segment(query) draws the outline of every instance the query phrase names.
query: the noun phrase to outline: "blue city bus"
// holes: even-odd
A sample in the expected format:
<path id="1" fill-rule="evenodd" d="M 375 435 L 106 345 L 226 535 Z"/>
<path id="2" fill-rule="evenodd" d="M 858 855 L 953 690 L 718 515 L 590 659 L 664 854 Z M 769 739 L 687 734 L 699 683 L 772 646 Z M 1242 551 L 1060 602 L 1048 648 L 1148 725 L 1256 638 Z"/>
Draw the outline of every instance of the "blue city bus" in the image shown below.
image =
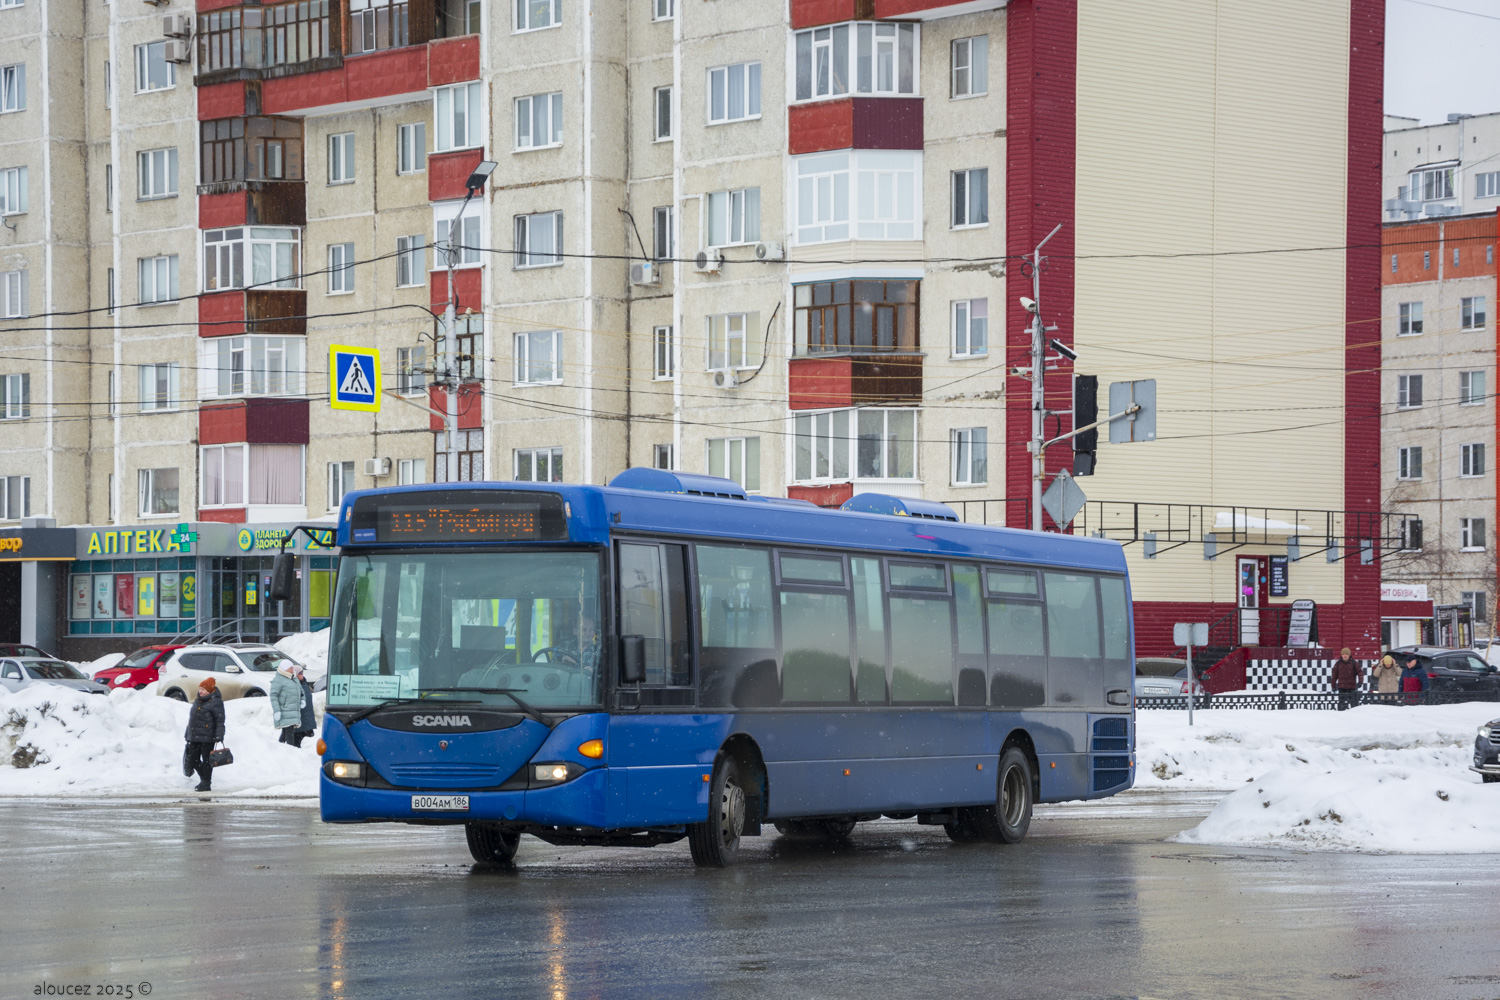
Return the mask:
<path id="1" fill-rule="evenodd" d="M 1118 542 L 961 523 L 945 504 L 873 494 L 856 495 L 840 509 L 749 495 L 728 479 L 632 468 L 605 487 L 543 483 L 475 482 L 356 491 L 345 496 L 338 521 L 339 568 L 331 633 L 320 795 L 324 821 L 462 824 L 477 861 L 507 862 L 524 832 L 554 844 L 651 846 L 687 838 L 698 866 L 724 867 L 762 826 L 832 838 L 848 837 L 856 823 L 884 816 L 942 826 L 955 841 L 1018 842 L 1027 832 L 1034 803 L 1105 797 L 1133 784 L 1132 617 L 1125 559 Z"/>

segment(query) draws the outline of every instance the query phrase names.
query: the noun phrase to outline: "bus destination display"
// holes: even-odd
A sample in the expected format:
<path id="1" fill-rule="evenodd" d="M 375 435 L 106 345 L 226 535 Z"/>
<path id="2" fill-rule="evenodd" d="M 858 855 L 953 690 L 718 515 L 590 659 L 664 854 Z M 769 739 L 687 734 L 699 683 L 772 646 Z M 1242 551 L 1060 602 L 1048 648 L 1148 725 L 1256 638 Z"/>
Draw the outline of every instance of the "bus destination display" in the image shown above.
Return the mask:
<path id="1" fill-rule="evenodd" d="M 432 504 L 392 505 L 378 507 L 376 522 L 376 538 L 377 542 L 534 541 L 543 539 L 539 504 L 507 503 L 476 506 Z"/>

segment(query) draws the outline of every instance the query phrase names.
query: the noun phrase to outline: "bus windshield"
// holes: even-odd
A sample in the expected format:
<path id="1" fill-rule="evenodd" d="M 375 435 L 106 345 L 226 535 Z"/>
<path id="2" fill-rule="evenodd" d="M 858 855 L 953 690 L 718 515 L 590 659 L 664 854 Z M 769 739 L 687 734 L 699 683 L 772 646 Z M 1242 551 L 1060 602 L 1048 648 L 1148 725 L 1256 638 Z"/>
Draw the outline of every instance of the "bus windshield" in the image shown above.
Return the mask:
<path id="1" fill-rule="evenodd" d="M 602 704 L 599 627 L 600 555 L 592 552 L 519 552 L 415 553 L 344 556 L 340 562 L 330 648 L 328 705 L 368 706 L 391 700 L 424 697 L 470 701 L 515 709 L 516 702 L 503 693 L 453 689 L 506 689 L 532 707 L 568 710 Z"/>

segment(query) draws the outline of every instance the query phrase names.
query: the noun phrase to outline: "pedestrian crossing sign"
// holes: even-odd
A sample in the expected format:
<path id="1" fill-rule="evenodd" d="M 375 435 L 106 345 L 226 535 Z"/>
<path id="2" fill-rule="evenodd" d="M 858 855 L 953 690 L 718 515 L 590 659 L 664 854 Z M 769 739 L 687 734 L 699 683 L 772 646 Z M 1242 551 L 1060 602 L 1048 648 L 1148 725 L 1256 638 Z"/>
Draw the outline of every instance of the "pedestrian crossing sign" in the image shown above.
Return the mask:
<path id="1" fill-rule="evenodd" d="M 336 409 L 359 410 L 374 412 L 380 410 L 381 388 L 379 349 L 336 345 L 331 345 L 329 354 L 330 406 Z"/>

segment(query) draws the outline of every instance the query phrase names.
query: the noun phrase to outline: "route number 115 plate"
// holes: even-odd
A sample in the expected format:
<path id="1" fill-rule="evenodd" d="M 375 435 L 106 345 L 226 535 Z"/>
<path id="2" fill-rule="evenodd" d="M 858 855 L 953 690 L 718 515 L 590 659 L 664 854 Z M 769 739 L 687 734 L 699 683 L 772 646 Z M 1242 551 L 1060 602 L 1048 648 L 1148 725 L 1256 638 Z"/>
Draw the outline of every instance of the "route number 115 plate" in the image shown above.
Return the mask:
<path id="1" fill-rule="evenodd" d="M 412 811 L 469 811 L 469 795 L 450 795 L 446 796 L 428 795 L 413 795 L 411 805 Z"/>

